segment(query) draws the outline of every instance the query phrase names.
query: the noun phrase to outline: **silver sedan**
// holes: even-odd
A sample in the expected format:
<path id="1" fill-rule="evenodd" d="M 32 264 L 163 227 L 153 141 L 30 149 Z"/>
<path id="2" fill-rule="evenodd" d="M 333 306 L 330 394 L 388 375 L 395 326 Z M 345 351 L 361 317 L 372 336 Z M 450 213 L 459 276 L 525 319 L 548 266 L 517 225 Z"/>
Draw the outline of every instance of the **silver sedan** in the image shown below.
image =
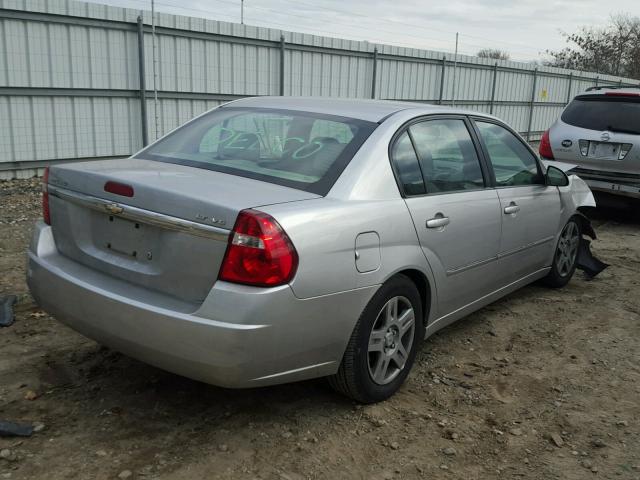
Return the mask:
<path id="1" fill-rule="evenodd" d="M 224 387 L 253 387 L 327 376 L 333 388 L 363 403 L 384 400 L 397 391 L 407 377 L 423 339 L 464 316 L 529 283 L 541 279 L 553 288 L 565 285 L 573 275 L 582 232 L 589 226 L 577 209 L 594 201 L 583 181 L 541 163 L 529 146 L 509 127 L 496 118 L 479 113 L 412 103 L 314 98 L 261 97 L 234 101 L 201 115 L 127 159 L 55 165 L 46 172 L 43 197 L 43 220 L 37 224 L 29 251 L 28 283 L 37 303 L 72 328 L 116 350 L 169 371 Z"/>

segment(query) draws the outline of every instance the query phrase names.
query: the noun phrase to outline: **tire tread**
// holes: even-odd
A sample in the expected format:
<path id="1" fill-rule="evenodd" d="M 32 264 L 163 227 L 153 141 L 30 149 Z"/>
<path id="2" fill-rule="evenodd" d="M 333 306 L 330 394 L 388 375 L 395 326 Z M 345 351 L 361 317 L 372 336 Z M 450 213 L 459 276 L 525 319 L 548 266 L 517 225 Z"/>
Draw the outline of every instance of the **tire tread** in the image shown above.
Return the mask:
<path id="1" fill-rule="evenodd" d="M 357 341 L 361 327 L 363 313 L 358 320 L 344 353 L 343 359 L 337 373 L 328 378 L 329 385 L 335 390 L 344 395 L 360 402 L 367 403 L 358 390 L 355 379 L 356 375 L 354 364 L 354 360 L 356 355 Z"/>

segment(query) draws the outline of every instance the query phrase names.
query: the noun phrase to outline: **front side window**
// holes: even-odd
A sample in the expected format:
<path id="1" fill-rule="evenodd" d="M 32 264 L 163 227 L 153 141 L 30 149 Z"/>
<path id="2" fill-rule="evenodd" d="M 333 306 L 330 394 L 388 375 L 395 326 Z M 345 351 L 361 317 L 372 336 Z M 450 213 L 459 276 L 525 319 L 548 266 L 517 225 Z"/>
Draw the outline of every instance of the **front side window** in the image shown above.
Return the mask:
<path id="1" fill-rule="evenodd" d="M 512 133 L 502 126 L 488 122 L 476 121 L 480 135 L 486 147 L 495 176 L 497 186 L 518 186 L 538 184 L 545 184 L 544 179 L 539 170 L 535 157 L 523 143 Z"/>
<path id="2" fill-rule="evenodd" d="M 414 124 L 409 129 L 414 141 L 426 183 L 427 193 L 433 193 L 483 188 L 485 184 L 479 160 L 471 137 L 462 119 L 443 119 L 441 120 L 429 120 Z"/>
<path id="3" fill-rule="evenodd" d="M 306 112 L 252 108 L 223 107 L 200 117 L 177 130 L 139 153 L 135 157 L 202 168 L 283 185 L 320 194 L 326 194 L 353 156 L 375 128 L 375 123 L 349 118 Z"/>

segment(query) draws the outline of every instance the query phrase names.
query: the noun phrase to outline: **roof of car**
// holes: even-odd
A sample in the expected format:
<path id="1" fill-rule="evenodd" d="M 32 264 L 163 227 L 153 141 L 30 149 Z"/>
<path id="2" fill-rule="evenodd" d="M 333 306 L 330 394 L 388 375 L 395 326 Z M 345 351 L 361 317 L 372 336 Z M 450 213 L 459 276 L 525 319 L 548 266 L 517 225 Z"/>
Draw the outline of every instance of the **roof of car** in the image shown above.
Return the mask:
<path id="1" fill-rule="evenodd" d="M 328 114 L 364 120 L 374 122 L 379 122 L 390 115 L 403 110 L 416 109 L 416 114 L 447 113 L 470 114 L 478 114 L 478 112 L 468 111 L 450 107 L 414 102 L 379 100 L 314 97 L 263 96 L 262 96 L 260 97 L 249 97 L 233 101 L 226 105 L 233 107 L 247 107 L 266 108 L 301 111 L 309 111 L 324 114 Z"/>

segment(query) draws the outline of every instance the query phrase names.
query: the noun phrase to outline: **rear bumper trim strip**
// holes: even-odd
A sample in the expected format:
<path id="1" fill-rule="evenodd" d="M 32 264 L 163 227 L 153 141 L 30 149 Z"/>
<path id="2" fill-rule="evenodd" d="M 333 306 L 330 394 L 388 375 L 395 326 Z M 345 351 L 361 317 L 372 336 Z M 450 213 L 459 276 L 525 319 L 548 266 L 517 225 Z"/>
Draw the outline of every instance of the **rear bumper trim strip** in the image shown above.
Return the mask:
<path id="1" fill-rule="evenodd" d="M 224 242 L 228 241 L 230 231 L 216 227 L 135 207 L 65 189 L 49 184 L 48 193 L 53 196 L 87 208 L 141 223 L 202 237 L 210 238 Z"/>
<path id="2" fill-rule="evenodd" d="M 607 192 L 614 194 L 627 196 L 635 198 L 640 198 L 640 183 L 633 185 L 624 184 L 619 182 L 596 180 L 588 178 L 583 179 L 592 190 Z"/>
<path id="3" fill-rule="evenodd" d="M 617 181 L 626 180 L 640 182 L 640 174 L 617 172 L 600 170 L 596 170 L 579 167 L 575 167 L 572 171 L 572 173 L 575 173 L 580 176 L 588 177 L 600 180 L 606 181 L 610 180 Z"/>

